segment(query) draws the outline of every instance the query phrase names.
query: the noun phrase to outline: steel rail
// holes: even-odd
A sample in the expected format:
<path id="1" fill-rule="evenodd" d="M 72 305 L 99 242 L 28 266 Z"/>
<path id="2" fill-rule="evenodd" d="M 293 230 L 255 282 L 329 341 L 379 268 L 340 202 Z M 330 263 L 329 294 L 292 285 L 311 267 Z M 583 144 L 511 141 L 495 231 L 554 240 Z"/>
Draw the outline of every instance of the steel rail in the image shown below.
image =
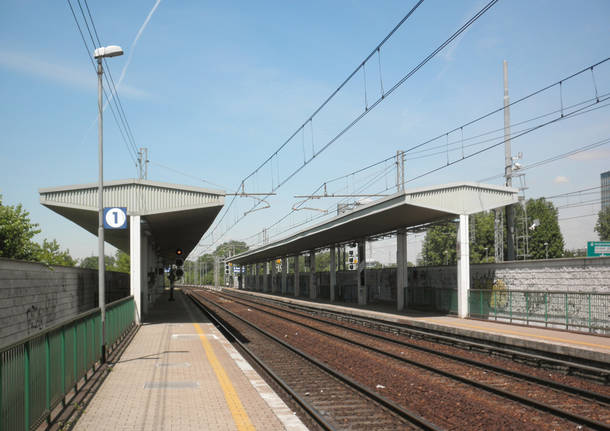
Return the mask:
<path id="1" fill-rule="evenodd" d="M 304 352 L 292 346 L 229 310 L 215 303 L 215 306 L 269 338 L 281 345 L 285 348 L 295 353 L 324 371 L 355 389 L 367 397 L 377 402 L 404 419 L 425 430 L 437 431 L 441 431 L 442 429 L 416 414 L 402 407 L 390 400 L 372 391 L 348 377 L 339 372 L 316 360 Z M 203 301 L 212 302 L 199 295 L 192 295 Z"/>
<path id="2" fill-rule="evenodd" d="M 597 430 L 606 430 L 610 429 L 608 425 L 598 421 L 576 414 L 561 409 L 545 403 L 508 391 L 455 374 L 420 362 L 402 357 L 354 340 L 316 328 L 307 325 L 297 321 L 276 315 L 275 317 L 290 321 L 301 326 L 323 334 L 366 349 L 401 362 L 409 364 L 443 376 L 484 390 L 520 403 L 574 422 L 578 424 L 582 424 Z M 252 308 L 257 308 L 259 311 L 271 314 L 259 308 L 248 305 Z"/>
<path id="3" fill-rule="evenodd" d="M 300 317 L 307 318 L 325 324 L 374 338 L 390 342 L 410 349 L 417 350 L 480 368 L 489 370 L 543 386 L 592 400 L 608 404 L 610 405 L 610 397 L 599 393 L 567 385 L 561 383 L 497 366 L 480 362 L 475 360 L 456 355 L 435 350 L 422 346 L 415 345 L 379 334 L 372 333 L 315 317 L 298 314 Z M 288 313 L 291 312 L 277 306 L 264 304 L 264 306 Z M 268 312 L 245 302 L 237 301 L 243 304 L 259 310 L 263 312 Z M 299 324 L 303 324 L 287 317 L 280 318 Z M 334 336 L 316 328 L 311 329 L 330 335 Z M 223 292 L 223 294 L 234 299 L 234 295 L 228 294 Z M 254 304 L 261 304 L 253 301 Z M 240 298 L 241 301 L 245 301 L 244 299 Z"/>
<path id="4" fill-rule="evenodd" d="M 306 411 L 316 423 L 326 430 L 331 431 L 335 429 L 332 424 L 325 419 L 317 409 L 311 405 L 290 388 L 288 384 L 268 367 L 264 363 L 261 359 L 243 344 L 239 339 L 220 319 L 199 300 L 195 296 L 191 290 L 185 290 L 184 292 L 201 311 L 225 334 L 234 342 L 260 367 L 285 391 L 296 401 L 298 405 Z"/>
<path id="5" fill-rule="evenodd" d="M 343 317 L 366 326 L 371 323 L 377 324 L 383 330 L 411 335 L 425 339 L 438 340 L 456 346 L 465 346 L 469 349 L 476 349 L 484 351 L 491 351 L 512 357 L 520 357 L 538 363 L 545 362 L 563 367 L 570 371 L 578 370 L 593 378 L 599 377 L 607 382 L 610 381 L 610 371 L 606 368 L 588 365 L 547 355 L 545 352 L 530 353 L 508 347 L 498 347 L 499 342 L 490 343 L 486 344 L 480 341 L 472 341 L 466 338 L 461 338 L 454 336 L 446 335 L 441 331 L 427 328 L 423 329 L 414 327 L 408 323 L 392 324 L 381 319 L 360 317 L 345 313 L 291 303 L 271 298 L 264 298 L 263 301 L 282 304 L 288 307 L 331 317 Z M 231 295 L 242 296 L 253 296 L 231 292 Z"/>

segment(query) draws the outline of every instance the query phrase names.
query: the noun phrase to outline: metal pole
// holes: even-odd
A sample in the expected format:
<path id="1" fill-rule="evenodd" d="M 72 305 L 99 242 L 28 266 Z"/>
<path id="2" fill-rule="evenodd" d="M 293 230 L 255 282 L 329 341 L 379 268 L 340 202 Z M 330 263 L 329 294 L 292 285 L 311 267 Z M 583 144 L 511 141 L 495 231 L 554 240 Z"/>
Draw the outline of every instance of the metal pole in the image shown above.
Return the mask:
<path id="1" fill-rule="evenodd" d="M 103 214 L 103 119 L 102 76 L 103 72 L 101 56 L 98 60 L 98 68 L 97 72 L 98 78 L 98 144 L 99 172 L 98 195 L 98 254 L 98 283 L 99 305 L 101 312 L 101 326 L 102 330 L 101 345 L 101 362 L 106 363 L 106 339 L 105 316 L 105 270 Z"/>
<path id="2" fill-rule="evenodd" d="M 510 113 L 508 89 L 508 75 L 507 62 L 503 61 L 504 83 L 504 127 L 505 149 L 505 168 L 506 186 L 512 187 L 512 158 L 510 136 Z M 515 259 L 514 239 L 514 207 L 510 205 L 506 207 L 507 237 L 507 260 L 511 261 Z"/>

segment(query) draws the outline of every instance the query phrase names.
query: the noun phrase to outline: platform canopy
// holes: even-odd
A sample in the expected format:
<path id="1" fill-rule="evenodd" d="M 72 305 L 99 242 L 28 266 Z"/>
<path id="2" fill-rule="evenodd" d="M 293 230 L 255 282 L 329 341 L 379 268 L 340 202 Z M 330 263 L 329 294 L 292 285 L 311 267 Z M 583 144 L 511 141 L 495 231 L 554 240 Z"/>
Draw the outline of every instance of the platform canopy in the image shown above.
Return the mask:
<path id="1" fill-rule="evenodd" d="M 286 256 L 295 255 L 304 251 L 319 249 L 397 230 L 430 223 L 460 215 L 468 215 L 512 204 L 518 201 L 518 189 L 471 182 L 462 182 L 407 190 L 378 200 L 308 228 L 282 239 L 232 257 L 228 261 L 239 265 L 256 263 Z"/>
<path id="2" fill-rule="evenodd" d="M 127 222 L 131 224 L 132 216 L 140 216 L 142 233 L 152 238 L 156 248 L 156 253 L 167 263 L 175 259 L 176 248 L 181 248 L 187 256 L 196 245 L 212 223 L 224 204 L 224 191 L 143 180 L 130 179 L 104 183 L 104 207 L 127 207 Z M 96 183 L 59 187 L 44 188 L 39 190 L 41 204 L 72 221 L 86 230 L 97 236 L 98 222 L 98 187 Z M 127 229 L 105 229 L 105 241 L 125 252 L 130 253 L 130 225 Z"/>

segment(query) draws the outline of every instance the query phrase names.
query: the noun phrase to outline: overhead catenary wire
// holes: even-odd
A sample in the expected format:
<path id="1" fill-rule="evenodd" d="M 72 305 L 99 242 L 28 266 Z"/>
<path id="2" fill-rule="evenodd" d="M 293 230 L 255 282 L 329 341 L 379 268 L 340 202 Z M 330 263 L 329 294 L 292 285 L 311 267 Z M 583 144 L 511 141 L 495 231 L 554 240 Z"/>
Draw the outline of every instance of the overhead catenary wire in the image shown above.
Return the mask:
<path id="1" fill-rule="evenodd" d="M 601 99 L 598 97 L 577 103 L 559 110 L 552 111 L 546 114 L 534 117 L 533 119 L 540 119 L 548 116 L 554 113 L 560 113 L 561 115 L 551 120 L 535 126 L 526 129 L 513 135 L 511 139 L 516 139 L 538 129 L 562 120 L 575 117 L 608 105 L 601 104 L 601 106 L 592 107 L 607 100 L 609 95 L 605 94 Z M 544 161 L 538 162 L 527 167 L 530 168 L 581 152 L 589 150 L 605 144 L 610 143 L 610 139 L 604 139 L 558 156 L 554 156 Z M 396 157 L 393 155 L 382 160 L 371 164 L 350 173 L 336 177 L 326 181 L 311 194 L 314 195 L 326 185 L 332 182 L 351 177 L 356 173 L 359 173 L 384 163 Z M 502 144 L 506 141 L 503 138 L 501 141 L 469 155 L 448 164 L 427 172 L 415 178 L 410 179 L 408 182 L 437 171 L 493 148 Z M 265 229 L 269 229 L 278 224 L 292 214 L 295 210 L 291 210 L 290 212 Z M 566 81 L 590 69 L 586 68 L 561 80 Z M 526 100 L 532 95 L 540 93 L 541 89 L 531 94 L 520 99 L 521 101 Z M 595 67 L 609 60 L 608 58 L 589 67 Z M 566 113 L 565 109 L 579 108 Z M 522 124 L 533 120 L 529 119 L 518 123 Z M 463 131 L 463 125 L 453 130 L 459 130 Z M 552 84 L 543 88 L 548 89 L 555 85 Z M 387 191 L 390 187 L 386 186 L 387 187 L 379 192 Z M 307 200 L 298 203 L 303 206 Z M 323 215 L 318 215 L 317 220 L 325 216 Z M 481 136 L 489 134 L 488 132 L 476 136 Z M 485 118 L 489 115 L 485 115 L 478 118 Z M 422 147 L 420 144 L 412 148 Z M 432 143 L 435 139 L 426 141 Z M 499 112 L 499 110 L 495 110 L 491 112 Z"/>
<path id="2" fill-rule="evenodd" d="M 133 152 L 133 146 L 126 135 L 127 130 L 123 128 L 121 122 L 115 113 L 115 109 L 111 103 L 107 103 L 111 110 L 112 115 L 130 156 L 135 166 L 137 163 L 135 159 L 137 156 L 137 151 L 135 151 L 135 158 Z M 91 55 L 92 50 L 89 46 L 87 42 L 80 24 L 70 0 L 67 0 L 68 5 L 74 20 L 89 59 L 95 72 L 97 73 L 97 67 Z M 105 87 L 103 91 L 107 101 L 113 100 L 113 97 L 109 97 Z M 95 47 L 95 43 L 90 28 L 87 26 L 89 34 Z M 109 90 L 111 87 L 107 77 L 105 77 Z M 84 17 L 84 12 L 79 4 Z"/>
<path id="3" fill-rule="evenodd" d="M 137 156 L 138 150 L 129 122 L 127 119 L 122 103 L 112 76 L 111 70 L 105 57 L 104 59 L 103 57 L 106 73 L 104 77 L 108 86 L 111 90 L 112 100 L 106 101 L 109 103 L 114 102 L 121 121 L 124 127 L 125 132 L 128 137 L 135 155 Z M 98 47 L 102 46 L 101 40 L 100 40 L 87 0 L 83 0 L 85 5 L 91 26 L 95 35 Z M 85 15 L 79 0 L 77 0 L 85 23 L 89 29 Z M 95 43 L 92 37 L 92 41 L 95 47 Z M 90 37 L 91 33 L 89 30 Z"/>
<path id="4" fill-rule="evenodd" d="M 282 180 L 277 183 L 272 191 L 279 189 L 307 166 L 318 156 L 339 139 L 356 124 L 425 65 L 450 43 L 467 29 L 493 6 L 499 0 L 491 0 L 447 39 L 435 49 L 416 66 L 407 73 L 388 90 L 383 93 L 380 97 L 342 129 L 331 139 L 315 151 L 310 158 L 291 172 Z M 308 122 L 313 125 L 313 118 L 347 83 L 394 33 L 413 13 L 424 0 L 420 0 L 399 23 L 349 76 L 279 148 L 241 182 L 241 184 L 254 175 L 267 163 L 274 157 L 305 127 Z M 204 241 L 216 231 L 223 221 L 235 201 L 234 198 L 209 234 L 202 239 Z M 219 235 L 214 243 L 219 240 L 243 218 L 242 216 L 238 221 L 229 226 L 226 230 Z M 256 203 L 249 211 L 255 209 L 260 203 Z"/>

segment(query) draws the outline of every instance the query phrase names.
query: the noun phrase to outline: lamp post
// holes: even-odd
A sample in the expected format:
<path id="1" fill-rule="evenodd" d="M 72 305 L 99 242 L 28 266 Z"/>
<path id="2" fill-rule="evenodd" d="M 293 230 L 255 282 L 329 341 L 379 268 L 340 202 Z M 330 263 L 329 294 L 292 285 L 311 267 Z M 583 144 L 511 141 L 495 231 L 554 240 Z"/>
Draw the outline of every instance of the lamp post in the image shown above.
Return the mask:
<path id="1" fill-rule="evenodd" d="M 545 250 L 546 258 L 548 261 L 548 242 L 544 242 Z"/>
<path id="2" fill-rule="evenodd" d="M 489 247 L 486 247 L 484 248 L 486 253 L 485 258 L 485 262 L 487 262 L 488 258 L 488 251 Z"/>
<path id="3" fill-rule="evenodd" d="M 103 364 L 106 360 L 106 341 L 105 318 L 105 273 L 103 211 L 103 95 L 102 78 L 103 72 L 102 59 L 106 57 L 113 57 L 123 55 L 123 50 L 118 46 L 108 46 L 95 49 L 93 57 L 97 59 L 98 91 L 98 157 L 99 171 L 98 194 L 98 281 L 99 306 L 101 311 L 101 326 L 102 330 L 101 345 L 101 361 Z"/>

